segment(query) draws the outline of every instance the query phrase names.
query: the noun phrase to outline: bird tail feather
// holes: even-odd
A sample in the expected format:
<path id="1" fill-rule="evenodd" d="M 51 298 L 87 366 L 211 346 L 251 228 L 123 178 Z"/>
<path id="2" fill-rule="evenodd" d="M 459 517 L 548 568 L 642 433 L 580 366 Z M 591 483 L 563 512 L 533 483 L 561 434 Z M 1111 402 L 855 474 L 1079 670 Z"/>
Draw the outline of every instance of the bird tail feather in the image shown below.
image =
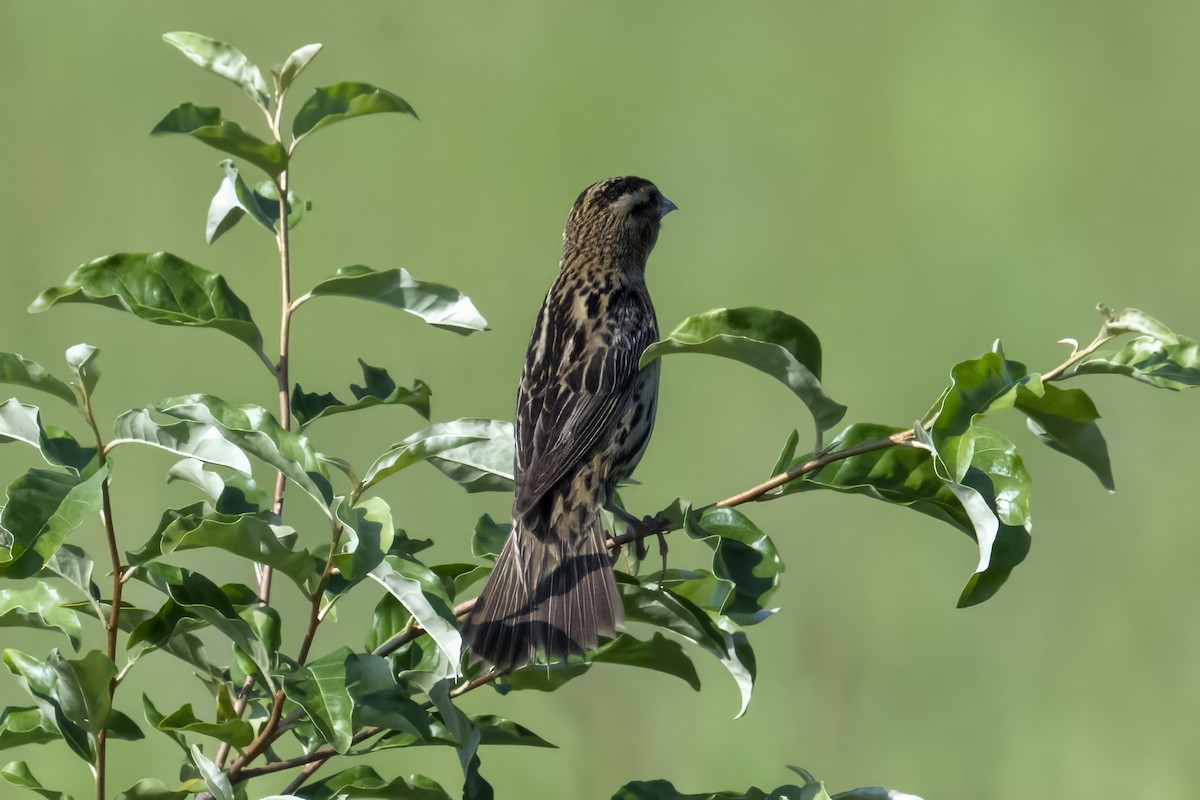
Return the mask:
<path id="1" fill-rule="evenodd" d="M 527 531 L 518 519 L 496 562 L 493 572 L 467 620 L 465 632 L 474 661 L 483 660 L 505 671 L 542 658 L 554 662 L 585 653 L 597 645 L 600 636 L 613 637 L 625 618 L 606 547 L 606 537 L 597 515 L 584 535 L 567 540 L 551 535 L 543 539 Z"/>

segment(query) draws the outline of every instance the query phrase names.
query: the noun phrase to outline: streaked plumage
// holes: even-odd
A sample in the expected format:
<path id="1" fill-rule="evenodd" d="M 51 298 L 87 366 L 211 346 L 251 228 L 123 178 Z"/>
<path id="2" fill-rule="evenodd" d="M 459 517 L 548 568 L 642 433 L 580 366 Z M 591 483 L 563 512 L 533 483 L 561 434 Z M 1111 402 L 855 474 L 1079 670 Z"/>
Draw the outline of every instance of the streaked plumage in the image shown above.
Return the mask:
<path id="1" fill-rule="evenodd" d="M 656 242 L 662 217 L 675 208 L 648 180 L 623 176 L 594 184 L 580 193 L 567 219 L 560 273 L 550 289 L 537 318 L 520 383 L 515 424 L 516 449 L 513 530 L 466 624 L 473 657 L 507 670 L 541 657 L 554 661 L 595 648 L 599 636 L 614 636 L 624 616 L 598 515 L 617 483 L 630 475 L 648 444 L 655 416 L 659 371 L 657 361 L 640 371 L 637 364 L 643 350 L 658 337 L 657 324 L 644 279 L 645 262 Z"/>

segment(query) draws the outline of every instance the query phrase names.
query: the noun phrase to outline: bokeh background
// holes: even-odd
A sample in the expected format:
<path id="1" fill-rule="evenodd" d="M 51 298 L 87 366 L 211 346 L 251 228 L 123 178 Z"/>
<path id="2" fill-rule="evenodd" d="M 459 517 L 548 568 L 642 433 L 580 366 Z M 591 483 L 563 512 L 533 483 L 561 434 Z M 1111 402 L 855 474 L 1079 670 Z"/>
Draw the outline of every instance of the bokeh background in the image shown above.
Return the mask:
<path id="1" fill-rule="evenodd" d="M 293 239 L 298 290 L 346 264 L 395 267 L 461 288 L 475 300 L 494 330 L 462 339 L 385 308 L 336 299 L 309 305 L 296 318 L 293 374 L 308 390 L 347 393 L 359 358 L 434 387 L 434 418 L 509 417 L 532 318 L 556 270 L 562 221 L 578 190 L 616 173 L 650 176 L 682 210 L 667 220 L 648 274 L 663 328 L 709 307 L 757 304 L 784 309 L 807 321 L 825 342 L 825 386 L 859 420 L 908 425 L 939 395 L 953 365 L 1003 339 L 1008 355 L 1044 371 L 1067 355 L 1059 337 L 1090 339 L 1099 325 L 1095 302 L 1142 308 L 1182 332 L 1200 336 L 1200 7 L 1193 3 L 1041 0 L 720 4 L 619 2 L 180 4 L 96 2 L 4 4 L 0 14 L 2 189 L 0 193 L 0 345 L 63 372 L 62 351 L 83 340 L 103 348 L 100 415 L 195 390 L 273 407 L 272 385 L 243 345 L 214 332 L 161 328 L 99 308 L 69 307 L 29 317 L 28 301 L 86 260 L 117 251 L 166 249 L 227 276 L 271 340 L 277 317 L 273 242 L 246 222 L 211 248 L 203 243 L 204 216 L 222 156 L 185 137 L 148 138 L 149 128 L 180 101 L 219 106 L 249 128 L 261 122 L 240 91 L 191 65 L 158 37 L 168 30 L 194 30 L 234 42 L 265 70 L 305 42 L 327 45 L 293 94 L 340 80 L 372 81 L 410 100 L 422 121 L 388 114 L 331 128 L 308 141 L 293 169 L 293 188 L 316 204 Z M 750 633 L 758 654 L 759 684 L 747 716 L 734 722 L 737 694 L 719 665 L 697 652 L 704 692 L 659 674 L 605 665 L 553 695 L 473 693 L 463 706 L 517 719 L 560 746 L 560 750 L 484 749 L 484 771 L 502 797 L 602 798 L 629 779 L 666 777 L 688 792 L 789 782 L 784 764 L 805 765 L 837 790 L 876 782 L 933 798 L 1192 796 L 1200 730 L 1200 633 L 1195 629 L 1200 398 L 1097 377 L 1086 381 L 1103 414 L 1119 492 L 1109 496 L 1082 466 L 1043 449 L 1009 419 L 1035 478 L 1033 551 L 1005 588 L 983 607 L 956 611 L 955 598 L 978 558 L 972 542 L 936 521 L 861 498 L 812 494 L 748 509 L 788 562 L 778 615 Z M 649 514 L 679 496 L 709 503 L 764 478 L 789 431 L 810 429 L 805 411 L 781 385 L 734 363 L 697 357 L 666 360 L 657 433 L 626 501 Z M 435 538 L 434 560 L 463 560 L 479 513 L 506 518 L 506 497 L 464 494 L 424 466 L 395 477 L 382 490 L 410 535 Z M 115 517 L 129 550 L 151 534 L 160 508 L 194 501 L 191 491 L 162 483 L 168 456 L 139 449 L 119 454 Z M 409 409 L 391 408 L 334 418 L 314 432 L 319 448 L 362 464 L 421 424 Z M 122 690 L 118 704 L 137 718 L 142 687 L 165 709 L 204 698 L 175 660 L 152 655 Z M 178 750 L 153 732 L 144 742 L 113 744 L 113 792 L 146 773 L 173 780 Z M 385 772 L 430 774 L 454 792 L 462 782 L 451 750 L 422 748 L 378 758 Z M 13 752 L 56 788 L 89 795 L 87 768 L 48 749 Z M 365 598 L 322 632 L 318 648 L 359 644 L 374 598 Z M 65 640 L 6 628 L 0 642 L 42 655 Z M 5 483 L 33 463 L 29 449 L 0 449 Z M 322 528 L 296 492 L 291 519 L 315 543 Z M 247 582 L 241 563 L 189 560 Z M 76 425 L 66 407 L 45 401 L 48 422 Z M 681 567 L 703 555 L 678 541 L 671 557 Z M 26 703 L 7 678 L 0 685 L 3 704 Z"/>

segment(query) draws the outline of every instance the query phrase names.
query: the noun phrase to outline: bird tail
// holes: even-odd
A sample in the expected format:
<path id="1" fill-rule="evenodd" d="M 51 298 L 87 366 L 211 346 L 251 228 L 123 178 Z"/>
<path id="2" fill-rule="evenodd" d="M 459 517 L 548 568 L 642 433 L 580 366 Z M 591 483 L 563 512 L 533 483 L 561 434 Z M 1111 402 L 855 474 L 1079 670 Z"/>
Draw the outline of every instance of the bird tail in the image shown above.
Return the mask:
<path id="1" fill-rule="evenodd" d="M 565 660 L 572 655 L 582 655 L 597 645 L 599 636 L 613 637 L 625 618 L 606 547 L 606 538 L 597 513 L 583 534 L 563 539 L 552 534 L 543 539 L 527 531 L 517 519 L 489 579 L 466 622 L 465 633 L 474 661 L 483 660 L 506 672 L 541 657 L 549 661 Z"/>

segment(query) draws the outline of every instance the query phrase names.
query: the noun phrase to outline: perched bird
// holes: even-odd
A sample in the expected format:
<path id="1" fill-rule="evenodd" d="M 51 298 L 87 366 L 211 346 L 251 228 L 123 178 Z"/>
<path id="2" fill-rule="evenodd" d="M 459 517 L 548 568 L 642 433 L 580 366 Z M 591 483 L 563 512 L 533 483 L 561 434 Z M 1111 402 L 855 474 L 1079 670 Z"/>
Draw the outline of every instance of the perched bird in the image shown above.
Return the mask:
<path id="1" fill-rule="evenodd" d="M 549 291 L 536 320 L 519 386 L 515 422 L 515 494 L 512 531 L 467 621 L 466 634 L 474 657 L 505 671 L 537 659 L 560 660 L 596 647 L 599 636 L 614 636 L 624 617 L 598 511 L 609 504 L 615 486 L 631 474 L 647 445 L 655 418 L 659 377 L 658 361 L 639 371 L 639 356 L 659 335 L 644 276 L 647 259 L 658 238 L 661 219 L 676 207 L 649 181 L 636 177 L 618 177 L 592 184 L 578 196 L 567 218 L 560 272 Z"/>

